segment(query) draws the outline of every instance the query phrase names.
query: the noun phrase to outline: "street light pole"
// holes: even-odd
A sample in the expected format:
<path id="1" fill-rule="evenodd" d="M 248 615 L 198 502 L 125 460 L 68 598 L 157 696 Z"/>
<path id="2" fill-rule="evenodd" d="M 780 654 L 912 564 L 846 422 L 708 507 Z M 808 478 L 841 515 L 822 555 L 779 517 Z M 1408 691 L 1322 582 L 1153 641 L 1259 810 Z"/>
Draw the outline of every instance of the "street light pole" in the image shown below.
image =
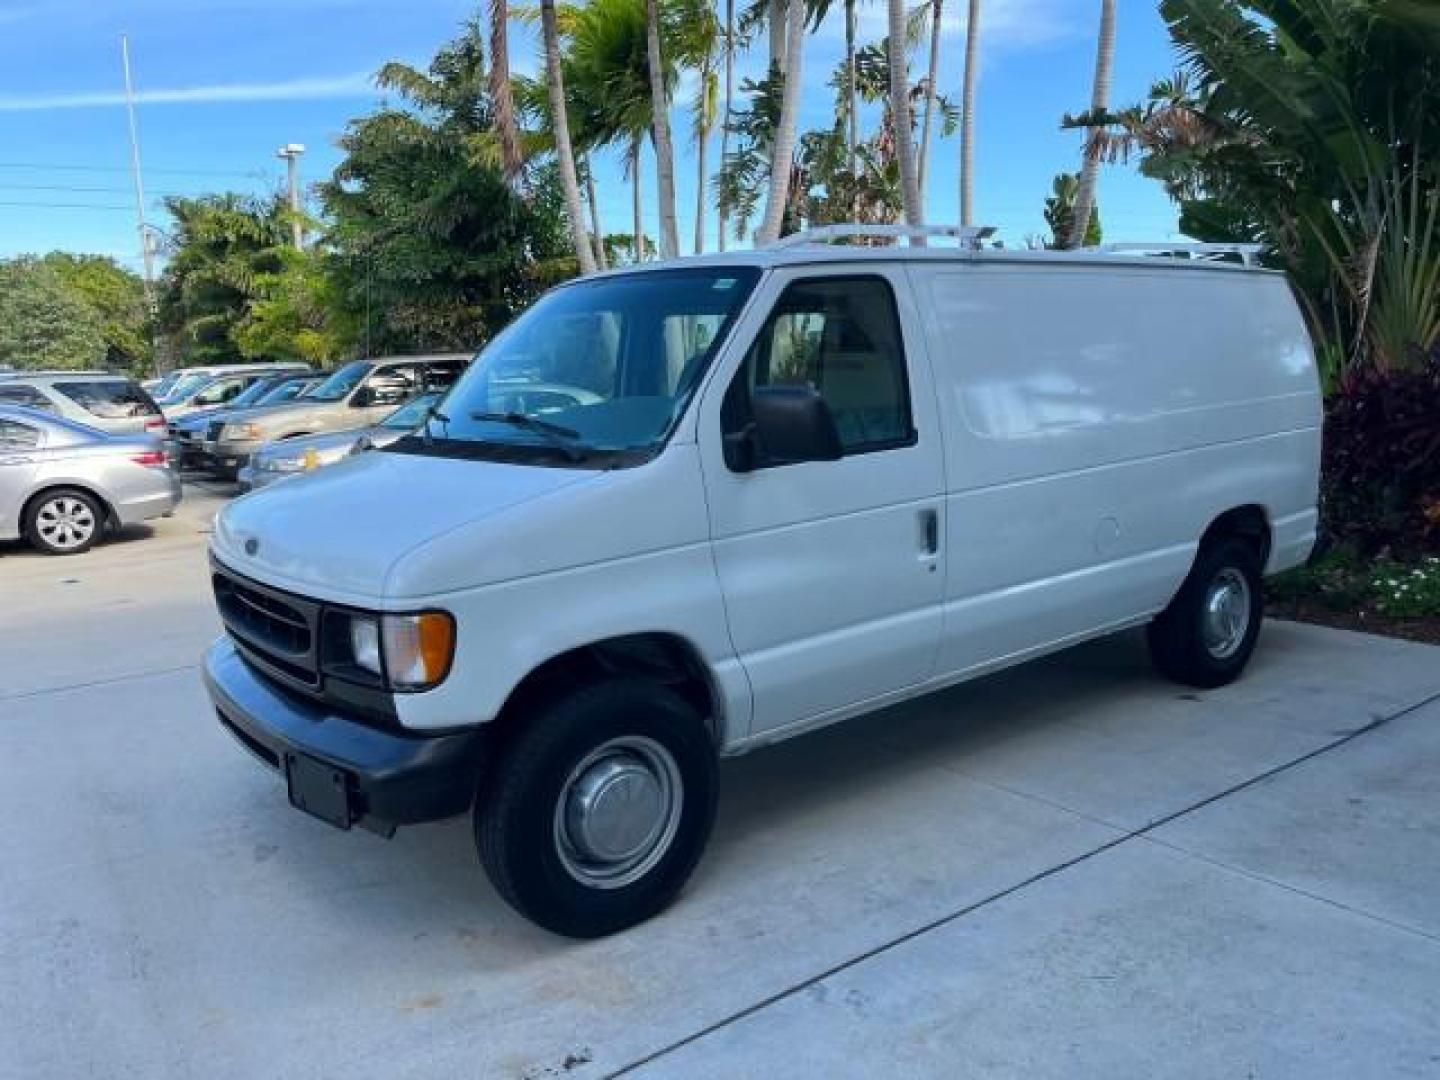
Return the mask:
<path id="1" fill-rule="evenodd" d="M 303 230 L 301 220 L 301 211 L 298 169 L 299 158 L 305 151 L 305 145 L 296 143 L 290 143 L 277 149 L 276 156 L 287 161 L 288 200 L 292 214 L 292 236 L 294 248 L 298 251 L 303 249 Z"/>
<path id="2" fill-rule="evenodd" d="M 144 289 L 147 307 L 153 316 L 156 309 L 154 290 L 154 251 L 145 219 L 145 197 L 142 174 L 128 40 L 128 34 L 120 37 L 131 150 L 133 180 L 136 199 L 137 227 L 141 248 L 143 267 Z"/>

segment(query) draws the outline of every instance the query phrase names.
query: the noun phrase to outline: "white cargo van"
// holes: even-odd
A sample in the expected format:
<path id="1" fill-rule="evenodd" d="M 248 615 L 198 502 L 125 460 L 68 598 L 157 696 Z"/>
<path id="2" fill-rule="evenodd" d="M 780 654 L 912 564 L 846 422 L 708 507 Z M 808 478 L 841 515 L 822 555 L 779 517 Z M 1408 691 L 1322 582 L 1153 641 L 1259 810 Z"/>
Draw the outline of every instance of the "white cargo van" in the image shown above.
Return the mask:
<path id="1" fill-rule="evenodd" d="M 1283 276 L 1211 256 L 830 246 L 801 239 L 764 250 L 646 265 L 557 287 L 487 347 L 414 436 L 233 503 L 219 518 L 212 545 L 214 591 L 228 633 L 206 656 L 206 683 L 225 728 L 284 779 L 292 804 L 335 825 L 380 831 L 472 811 L 479 855 L 502 896 L 531 919 L 564 935 L 601 935 L 644 919 L 672 900 L 701 856 L 716 808 L 717 760 L 1127 627 L 1145 624 L 1159 671 L 1192 686 L 1219 687 L 1242 672 L 1261 628 L 1261 576 L 1301 563 L 1315 539 L 1321 404 L 1311 345 Z"/>

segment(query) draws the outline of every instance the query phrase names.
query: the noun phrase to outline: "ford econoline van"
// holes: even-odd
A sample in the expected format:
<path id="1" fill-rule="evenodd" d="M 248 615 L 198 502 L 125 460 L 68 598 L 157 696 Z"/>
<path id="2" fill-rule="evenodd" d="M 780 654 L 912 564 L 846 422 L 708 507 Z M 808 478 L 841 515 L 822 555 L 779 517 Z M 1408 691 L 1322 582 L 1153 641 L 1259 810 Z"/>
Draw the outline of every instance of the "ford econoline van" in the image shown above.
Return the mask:
<path id="1" fill-rule="evenodd" d="M 962 247 L 835 247 L 800 237 L 763 250 L 647 264 L 554 288 L 487 347 L 411 436 L 232 503 L 218 518 L 211 549 L 214 592 L 227 633 L 205 657 L 204 676 L 221 724 L 281 779 L 293 806 L 343 829 L 361 825 L 376 832 L 471 812 L 479 856 L 502 897 L 535 922 L 567 936 L 604 935 L 655 914 L 676 896 L 704 849 L 716 809 L 718 760 L 1119 630 L 1144 625 L 1158 671 L 1191 686 L 1218 687 L 1241 674 L 1260 634 L 1262 576 L 1301 563 L 1315 540 L 1321 401 L 1310 341 L 1284 276 L 1210 253 L 1018 252 Z"/>

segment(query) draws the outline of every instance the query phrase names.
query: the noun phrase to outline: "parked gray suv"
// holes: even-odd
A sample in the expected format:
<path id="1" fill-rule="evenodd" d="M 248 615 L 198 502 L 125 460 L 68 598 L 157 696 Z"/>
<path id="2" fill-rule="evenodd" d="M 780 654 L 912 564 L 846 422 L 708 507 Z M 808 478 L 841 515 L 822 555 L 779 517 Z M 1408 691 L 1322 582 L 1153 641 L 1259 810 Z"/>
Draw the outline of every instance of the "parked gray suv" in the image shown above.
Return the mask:
<path id="1" fill-rule="evenodd" d="M 153 398 L 134 381 L 126 376 L 92 371 L 21 372 L 0 375 L 0 405 L 17 406 L 51 414 L 113 434 L 149 434 L 163 437 L 166 422 Z"/>
<path id="2" fill-rule="evenodd" d="M 343 431 L 375 425 L 400 405 L 422 393 L 449 389 L 471 358 L 469 354 L 441 354 L 356 360 L 340 368 L 298 401 L 234 412 L 212 423 L 205 437 L 205 451 L 216 472 L 234 479 L 254 451 L 268 442 L 331 431 Z"/>

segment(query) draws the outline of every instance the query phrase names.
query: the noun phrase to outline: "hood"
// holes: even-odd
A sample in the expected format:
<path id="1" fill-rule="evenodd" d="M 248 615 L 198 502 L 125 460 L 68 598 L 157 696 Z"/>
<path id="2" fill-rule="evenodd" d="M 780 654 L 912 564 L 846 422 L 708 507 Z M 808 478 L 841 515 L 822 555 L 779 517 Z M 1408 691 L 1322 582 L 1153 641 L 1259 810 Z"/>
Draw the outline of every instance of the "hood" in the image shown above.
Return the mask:
<path id="1" fill-rule="evenodd" d="M 359 604 L 383 598 L 390 569 L 407 552 L 461 526 L 474 523 L 575 484 L 594 483 L 600 474 L 589 471 L 369 452 L 239 498 L 218 515 L 211 547 L 216 557 L 235 570 L 283 588 L 328 599 Z"/>
<path id="2" fill-rule="evenodd" d="M 216 419 L 232 410 L 223 407 L 211 407 L 186 413 L 177 419 L 174 426 L 186 429 L 200 429 L 206 427 L 211 420 Z"/>
<path id="3" fill-rule="evenodd" d="M 326 404 L 315 402 L 307 402 L 304 398 L 290 401 L 227 411 L 226 423 L 239 423 L 281 415 L 288 412 L 299 412 L 314 404 Z"/>
<path id="4" fill-rule="evenodd" d="M 346 430 L 292 438 L 277 442 L 268 443 L 253 455 L 256 464 L 262 460 L 281 458 L 299 458 L 309 449 L 322 456 L 343 456 L 360 438 L 373 436 L 377 432 L 388 432 L 389 429 L 372 427 Z"/>

